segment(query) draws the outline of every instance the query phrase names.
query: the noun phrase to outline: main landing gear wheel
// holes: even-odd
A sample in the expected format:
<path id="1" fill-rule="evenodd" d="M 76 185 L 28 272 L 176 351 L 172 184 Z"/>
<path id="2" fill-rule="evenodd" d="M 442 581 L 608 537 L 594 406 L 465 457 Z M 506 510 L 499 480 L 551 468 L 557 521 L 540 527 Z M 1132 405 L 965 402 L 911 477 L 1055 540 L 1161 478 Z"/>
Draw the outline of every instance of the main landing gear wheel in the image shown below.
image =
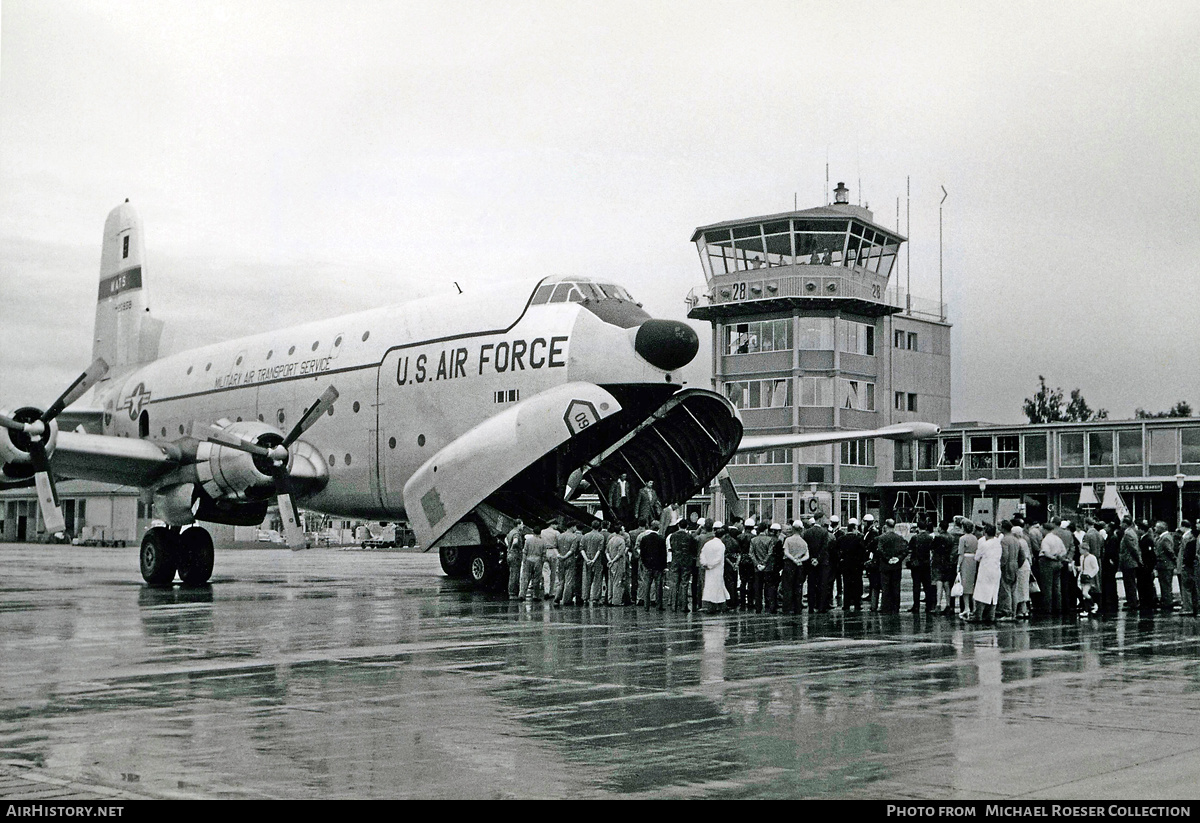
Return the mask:
<path id="1" fill-rule="evenodd" d="M 140 553 L 140 565 L 143 578 L 150 585 L 170 585 L 174 580 L 180 552 L 180 538 L 178 533 L 164 527 L 154 527 L 147 531 L 142 541 Z"/>
<path id="2" fill-rule="evenodd" d="M 443 570 L 448 576 L 458 578 L 464 577 L 469 573 L 471 556 L 465 547 L 451 546 L 439 548 L 439 557 Z"/>
<path id="3" fill-rule="evenodd" d="M 473 583 L 480 588 L 485 588 L 492 582 L 497 570 L 497 566 L 491 552 L 484 549 L 478 549 L 471 553 L 468 574 Z"/>
<path id="4" fill-rule="evenodd" d="M 212 537 L 204 528 L 194 526 L 181 532 L 179 538 L 178 571 L 180 579 L 187 586 L 201 586 L 208 582 L 212 573 L 214 562 L 214 553 Z"/>

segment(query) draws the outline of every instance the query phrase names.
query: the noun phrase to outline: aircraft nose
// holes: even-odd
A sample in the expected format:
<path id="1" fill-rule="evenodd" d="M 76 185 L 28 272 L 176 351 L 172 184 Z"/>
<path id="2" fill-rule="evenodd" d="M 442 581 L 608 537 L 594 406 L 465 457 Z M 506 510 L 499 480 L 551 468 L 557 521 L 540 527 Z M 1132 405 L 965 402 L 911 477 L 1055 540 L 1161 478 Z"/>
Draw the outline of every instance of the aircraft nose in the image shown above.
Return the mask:
<path id="1" fill-rule="evenodd" d="M 688 324 L 679 321 L 656 319 L 650 319 L 639 325 L 635 340 L 635 352 L 652 365 L 666 371 L 676 370 L 690 363 L 698 351 L 699 345 L 698 335 Z"/>

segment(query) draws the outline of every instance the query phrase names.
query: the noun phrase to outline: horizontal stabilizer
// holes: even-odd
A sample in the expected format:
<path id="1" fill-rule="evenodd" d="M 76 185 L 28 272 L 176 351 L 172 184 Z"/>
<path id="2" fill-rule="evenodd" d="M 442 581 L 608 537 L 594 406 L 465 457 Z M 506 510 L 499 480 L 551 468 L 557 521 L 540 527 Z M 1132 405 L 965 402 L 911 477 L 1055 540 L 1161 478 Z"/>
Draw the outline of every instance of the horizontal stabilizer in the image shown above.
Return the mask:
<path id="1" fill-rule="evenodd" d="M 832 431 L 767 435 L 745 435 L 737 449 L 738 454 L 759 452 L 771 449 L 801 447 L 864 439 L 879 438 L 901 441 L 907 441 L 932 438 L 939 434 L 940 428 L 934 424 L 918 422 L 896 424 L 873 430 Z"/>

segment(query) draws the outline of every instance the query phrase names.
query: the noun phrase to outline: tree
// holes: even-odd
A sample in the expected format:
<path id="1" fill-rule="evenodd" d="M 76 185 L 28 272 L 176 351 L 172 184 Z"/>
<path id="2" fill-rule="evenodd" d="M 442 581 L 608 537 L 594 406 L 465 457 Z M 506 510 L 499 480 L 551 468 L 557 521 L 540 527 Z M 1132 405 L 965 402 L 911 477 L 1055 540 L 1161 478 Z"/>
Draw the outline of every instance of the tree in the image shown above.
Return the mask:
<path id="1" fill-rule="evenodd" d="M 1107 410 L 1099 409 L 1093 412 L 1077 387 L 1070 392 L 1070 401 L 1066 402 L 1061 388 L 1050 389 L 1046 384 L 1044 376 L 1039 375 L 1039 388 L 1032 398 L 1025 398 L 1022 408 L 1030 423 L 1085 422 L 1094 419 L 1105 419 L 1109 416 Z"/>
<path id="2" fill-rule="evenodd" d="M 1192 408 L 1187 401 L 1179 400 L 1170 410 L 1153 413 L 1147 411 L 1139 407 L 1135 411 L 1135 418 L 1140 419 L 1175 418 L 1180 418 L 1191 417 L 1193 412 Z"/>

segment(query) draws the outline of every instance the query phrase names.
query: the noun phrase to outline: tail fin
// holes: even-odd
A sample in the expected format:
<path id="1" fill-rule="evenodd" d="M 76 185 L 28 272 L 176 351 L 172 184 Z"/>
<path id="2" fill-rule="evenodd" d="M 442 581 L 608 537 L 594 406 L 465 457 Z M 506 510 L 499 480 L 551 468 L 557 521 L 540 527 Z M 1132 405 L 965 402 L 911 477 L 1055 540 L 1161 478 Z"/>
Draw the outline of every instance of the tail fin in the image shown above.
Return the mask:
<path id="1" fill-rule="evenodd" d="M 109 213 L 104 226 L 98 299 L 95 322 L 93 358 L 103 358 L 114 369 L 151 361 L 157 358 L 163 323 L 149 315 L 144 279 L 144 243 L 140 219 L 127 200 Z"/>

